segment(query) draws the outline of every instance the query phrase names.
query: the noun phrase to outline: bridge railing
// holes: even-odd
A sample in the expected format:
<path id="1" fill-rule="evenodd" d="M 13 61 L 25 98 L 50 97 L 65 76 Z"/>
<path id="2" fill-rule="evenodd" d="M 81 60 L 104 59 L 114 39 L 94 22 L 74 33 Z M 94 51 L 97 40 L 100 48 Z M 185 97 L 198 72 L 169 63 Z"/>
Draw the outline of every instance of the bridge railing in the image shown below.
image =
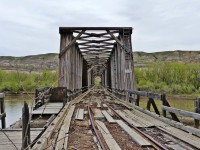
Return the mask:
<path id="1" fill-rule="evenodd" d="M 106 87 L 108 91 L 112 93 L 119 98 L 121 98 L 125 99 L 126 98 L 126 94 L 127 92 L 128 91 L 124 90 L 113 88 Z"/>
<path id="2" fill-rule="evenodd" d="M 178 109 L 170 106 L 169 102 L 167 101 L 166 96 L 165 94 L 159 94 L 137 90 L 130 91 L 117 89 L 113 88 L 106 87 L 108 91 L 112 93 L 117 97 L 121 99 L 123 99 L 127 98 L 129 103 L 131 103 L 134 105 L 139 106 L 141 97 L 145 97 L 145 98 L 147 101 L 146 105 L 146 109 L 149 111 L 151 111 L 151 107 L 153 107 L 154 112 L 159 115 L 161 115 L 161 114 L 165 117 L 167 117 L 167 113 L 168 111 L 170 115 L 172 119 L 172 120 L 180 122 L 179 117 L 178 119 L 177 115 L 181 115 L 186 117 L 193 118 L 194 120 L 194 126 L 195 128 L 199 128 L 200 122 L 200 98 L 197 98 L 195 101 L 195 111 L 193 112 L 191 112 L 183 110 Z M 158 106 L 156 105 L 155 100 L 161 101 L 161 106 L 158 110 Z M 161 111 L 163 112 L 160 112 Z"/>
<path id="3" fill-rule="evenodd" d="M 167 101 L 166 96 L 165 94 L 158 94 L 147 92 L 135 90 L 133 91 L 127 91 L 128 93 L 128 97 L 129 103 L 131 103 L 137 106 L 139 106 L 140 99 L 141 95 L 142 97 L 146 97 L 147 99 L 146 109 L 149 111 L 151 110 L 151 105 L 153 108 L 155 113 L 159 115 L 161 115 L 161 113 L 158 108 L 155 102 L 155 100 L 160 100 L 162 104 L 160 110 L 162 110 L 162 115 L 165 117 L 167 117 L 166 112 L 170 112 L 169 113 L 174 121 L 176 121 L 180 122 L 180 121 L 177 116 L 177 115 L 181 115 L 187 117 L 193 118 L 195 123 L 194 122 L 194 127 L 199 128 L 200 116 L 200 100 L 198 97 L 195 101 L 195 112 L 191 112 L 175 108 L 170 106 L 169 102 Z"/>
<path id="4" fill-rule="evenodd" d="M 41 106 L 48 102 L 63 102 L 63 104 L 65 104 L 70 101 L 74 99 L 76 97 L 88 90 L 90 87 L 86 86 L 79 89 L 77 89 L 71 90 L 67 89 L 67 87 L 53 87 L 55 88 L 47 87 L 39 88 L 35 89 L 35 105 L 34 109 L 36 109 Z"/>

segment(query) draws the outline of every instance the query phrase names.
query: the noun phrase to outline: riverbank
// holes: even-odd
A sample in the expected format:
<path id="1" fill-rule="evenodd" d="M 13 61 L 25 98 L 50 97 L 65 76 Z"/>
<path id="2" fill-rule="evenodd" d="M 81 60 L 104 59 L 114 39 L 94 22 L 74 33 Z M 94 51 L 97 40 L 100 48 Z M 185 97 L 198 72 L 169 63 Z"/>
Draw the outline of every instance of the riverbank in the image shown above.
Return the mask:
<path id="1" fill-rule="evenodd" d="M 57 86 L 58 74 L 58 72 L 52 72 L 49 70 L 44 70 L 40 73 L 29 73 L 14 71 L 11 72 L 0 70 L 0 92 L 4 92 L 12 94 L 29 93 L 34 93 L 36 88 L 48 86 L 50 87 L 54 87 Z"/>

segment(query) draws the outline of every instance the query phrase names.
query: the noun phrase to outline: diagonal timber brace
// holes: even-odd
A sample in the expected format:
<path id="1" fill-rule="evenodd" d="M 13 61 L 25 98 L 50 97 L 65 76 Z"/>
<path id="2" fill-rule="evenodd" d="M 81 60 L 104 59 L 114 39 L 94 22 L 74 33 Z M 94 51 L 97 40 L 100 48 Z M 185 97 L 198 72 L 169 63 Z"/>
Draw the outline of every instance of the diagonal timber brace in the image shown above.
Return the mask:
<path id="1" fill-rule="evenodd" d="M 79 39 L 82 34 L 85 33 L 86 30 L 82 30 L 69 44 L 60 52 L 59 57 L 61 57 L 74 43 L 75 45 L 76 40 Z"/>

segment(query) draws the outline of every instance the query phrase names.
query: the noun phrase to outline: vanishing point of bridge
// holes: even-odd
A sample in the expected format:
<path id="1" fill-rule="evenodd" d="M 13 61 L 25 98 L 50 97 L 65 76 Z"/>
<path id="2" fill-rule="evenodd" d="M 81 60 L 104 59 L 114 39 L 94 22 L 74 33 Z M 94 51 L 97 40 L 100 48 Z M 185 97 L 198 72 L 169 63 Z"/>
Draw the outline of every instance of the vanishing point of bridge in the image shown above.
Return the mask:
<path id="1" fill-rule="evenodd" d="M 157 150 L 196 150 L 200 148 L 200 132 L 199 128 L 200 112 L 200 99 L 195 99 L 195 112 L 190 112 L 170 107 L 165 94 L 158 94 L 136 90 L 135 83 L 131 36 L 132 32 L 132 27 L 59 27 L 60 37 L 59 70 L 58 87 L 46 87 L 36 89 L 33 108 L 24 103 L 22 111 L 22 118 L 8 128 L 0 130 L 0 150 L 8 150 L 19 149 L 26 150 L 30 149 L 37 150 L 121 150 L 140 150 L 144 149 Z M 179 119 L 180 115 L 194 119 L 194 124 L 195 128 L 183 125 Z M 3 100 L 5 95 L 0 93 L 0 97 L 2 128 L 5 128 L 5 116 Z M 146 109 L 139 107 L 141 97 L 147 101 Z M 154 100 L 158 100 L 161 104 L 162 109 L 159 109 Z M 97 79 L 100 79 L 100 84 L 96 85 Z"/>

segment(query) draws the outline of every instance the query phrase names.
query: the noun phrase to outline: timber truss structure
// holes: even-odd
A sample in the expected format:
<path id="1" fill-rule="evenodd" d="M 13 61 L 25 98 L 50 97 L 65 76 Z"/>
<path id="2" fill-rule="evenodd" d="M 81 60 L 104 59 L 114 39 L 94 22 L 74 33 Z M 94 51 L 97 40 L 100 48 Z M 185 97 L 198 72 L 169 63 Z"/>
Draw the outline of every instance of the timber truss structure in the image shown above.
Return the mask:
<path id="1" fill-rule="evenodd" d="M 126 90 L 130 90 L 134 89 L 134 84 L 133 62 L 132 45 L 131 41 L 132 27 L 60 27 L 59 32 L 61 36 L 60 48 L 59 59 L 59 86 L 66 87 L 71 90 L 76 90 L 86 86 L 90 86 L 94 84 L 94 78 L 97 76 L 101 77 L 101 81 L 103 86 L 120 91 Z"/>

